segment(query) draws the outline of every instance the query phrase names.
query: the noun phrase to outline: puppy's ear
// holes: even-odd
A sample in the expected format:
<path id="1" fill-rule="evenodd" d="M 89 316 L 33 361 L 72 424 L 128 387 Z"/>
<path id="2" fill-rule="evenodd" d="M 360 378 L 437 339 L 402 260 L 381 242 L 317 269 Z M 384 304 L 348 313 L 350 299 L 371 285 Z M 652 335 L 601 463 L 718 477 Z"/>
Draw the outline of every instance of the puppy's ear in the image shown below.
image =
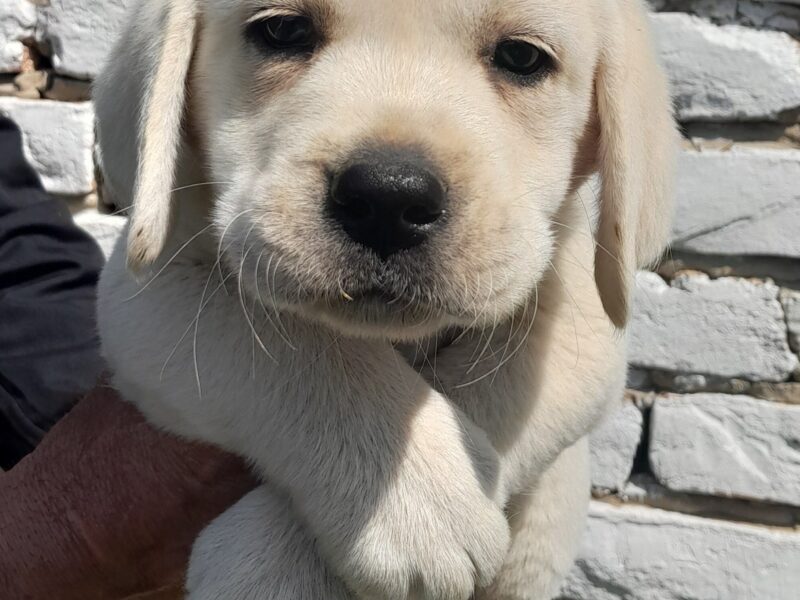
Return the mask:
<path id="1" fill-rule="evenodd" d="M 116 204 L 124 208 L 133 205 L 128 240 L 128 266 L 134 271 L 153 263 L 165 247 L 171 220 L 171 197 L 181 143 L 187 81 L 194 49 L 198 18 L 196 0 L 142 0 L 136 3 L 128 21 L 129 25 L 114 50 L 107 67 L 97 80 L 94 93 L 98 118 L 98 133 L 101 151 L 101 162 L 108 190 Z"/>
<path id="2" fill-rule="evenodd" d="M 631 290 L 636 269 L 644 267 L 659 257 L 668 239 L 672 209 L 671 182 L 677 142 L 677 137 L 666 80 L 653 50 L 646 13 L 639 0 L 612 0 L 605 5 L 615 8 L 607 14 L 609 20 L 602 35 L 600 57 L 596 77 L 596 97 L 600 135 L 598 163 L 602 182 L 595 265 L 595 277 L 604 309 L 613 323 L 620 328 L 624 327 L 629 317 Z"/>

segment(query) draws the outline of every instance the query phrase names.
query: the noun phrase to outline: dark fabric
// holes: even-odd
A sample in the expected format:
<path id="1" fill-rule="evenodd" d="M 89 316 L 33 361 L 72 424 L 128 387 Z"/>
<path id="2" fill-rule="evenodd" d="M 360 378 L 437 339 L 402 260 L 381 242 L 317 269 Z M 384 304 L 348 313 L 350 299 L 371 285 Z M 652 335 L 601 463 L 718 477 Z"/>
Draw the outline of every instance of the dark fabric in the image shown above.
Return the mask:
<path id="1" fill-rule="evenodd" d="M 95 323 L 95 288 L 103 262 L 101 251 L 90 237 L 75 225 L 65 204 L 44 192 L 38 177 L 23 157 L 20 132 L 11 121 L 0 116 L 0 467 L 7 470 L 33 449 L 47 431 L 80 397 L 91 389 L 102 369 Z"/>

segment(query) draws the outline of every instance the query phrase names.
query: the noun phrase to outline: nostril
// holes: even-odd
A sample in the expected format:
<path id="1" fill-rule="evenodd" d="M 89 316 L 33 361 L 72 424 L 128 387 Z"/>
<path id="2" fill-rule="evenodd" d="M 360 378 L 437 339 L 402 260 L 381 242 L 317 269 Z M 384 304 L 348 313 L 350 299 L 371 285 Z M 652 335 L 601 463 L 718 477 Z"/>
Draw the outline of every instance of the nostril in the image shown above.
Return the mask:
<path id="1" fill-rule="evenodd" d="M 402 220 L 409 224 L 420 227 L 431 224 L 438 220 L 442 215 L 444 211 L 432 209 L 429 207 L 422 205 L 415 205 L 405 210 L 402 215 Z"/>

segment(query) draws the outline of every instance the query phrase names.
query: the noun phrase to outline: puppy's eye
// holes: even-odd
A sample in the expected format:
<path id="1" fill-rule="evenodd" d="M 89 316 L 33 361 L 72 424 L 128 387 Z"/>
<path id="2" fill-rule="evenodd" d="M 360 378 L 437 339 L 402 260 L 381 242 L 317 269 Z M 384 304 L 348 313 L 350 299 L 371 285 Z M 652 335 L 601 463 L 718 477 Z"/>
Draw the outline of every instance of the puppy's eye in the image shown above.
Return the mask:
<path id="1" fill-rule="evenodd" d="M 550 64 L 550 58 L 547 53 L 530 43 L 519 40 L 505 40 L 497 45 L 493 59 L 494 64 L 499 68 L 518 76 L 529 77 L 545 70 Z"/>
<path id="2" fill-rule="evenodd" d="M 251 39 L 269 48 L 279 50 L 295 50 L 302 51 L 311 49 L 316 43 L 317 37 L 312 20 L 308 17 L 296 15 L 272 16 L 271 17 L 251 23 L 248 28 L 248 34 Z"/>

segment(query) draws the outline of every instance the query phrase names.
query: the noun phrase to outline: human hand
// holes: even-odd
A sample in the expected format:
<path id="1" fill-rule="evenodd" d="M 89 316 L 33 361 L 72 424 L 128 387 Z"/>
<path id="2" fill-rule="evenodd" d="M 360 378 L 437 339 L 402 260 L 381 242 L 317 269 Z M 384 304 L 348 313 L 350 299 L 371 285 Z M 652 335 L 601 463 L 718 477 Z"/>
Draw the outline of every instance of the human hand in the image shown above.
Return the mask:
<path id="1" fill-rule="evenodd" d="M 0 583 L 4 597 L 33 600 L 114 599 L 140 594 L 145 598 L 180 598 L 189 554 L 197 533 L 257 484 L 240 460 L 208 446 L 186 442 L 153 429 L 131 405 L 121 400 L 111 388 L 99 387 L 83 400 L 52 430 L 38 448 L 11 471 L 0 475 Z"/>

